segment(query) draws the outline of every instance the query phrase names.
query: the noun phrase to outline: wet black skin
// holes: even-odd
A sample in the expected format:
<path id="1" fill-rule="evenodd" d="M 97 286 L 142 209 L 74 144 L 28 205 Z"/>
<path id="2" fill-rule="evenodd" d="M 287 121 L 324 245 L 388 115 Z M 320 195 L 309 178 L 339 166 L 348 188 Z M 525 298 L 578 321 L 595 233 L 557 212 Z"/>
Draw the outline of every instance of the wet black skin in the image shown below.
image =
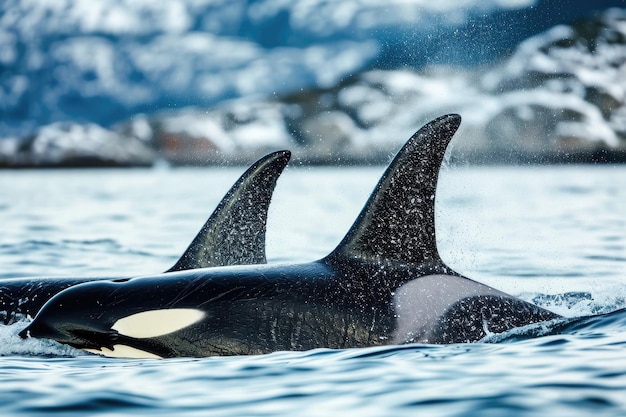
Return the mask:
<path id="1" fill-rule="evenodd" d="M 434 210 L 437 179 L 446 148 L 460 123 L 459 115 L 447 115 L 430 122 L 411 137 L 388 167 L 353 225 L 336 249 L 323 259 L 312 263 L 292 265 L 250 265 L 198 269 L 118 281 L 81 284 L 64 290 L 50 300 L 21 335 L 48 338 L 80 348 L 112 350 L 117 344 L 162 357 L 258 354 L 282 350 L 305 350 L 315 348 L 348 348 L 412 342 L 449 343 L 478 341 L 487 334 L 558 317 L 553 313 L 461 276 L 445 265 L 437 252 Z M 164 335 L 144 338 L 134 338 L 120 334 L 112 328 L 118 320 L 141 312 L 182 308 L 198 309 L 206 313 L 202 320 Z"/>
<path id="2" fill-rule="evenodd" d="M 290 159 L 290 151 L 279 151 L 267 155 L 257 161 L 240 177 L 223 198 L 179 260 L 166 272 L 230 265 L 244 265 L 261 264 L 266 262 L 265 246 L 265 232 L 268 208 L 278 178 Z M 51 297 L 65 289 L 78 284 L 88 282 L 115 279 L 115 277 L 38 277 L 34 278 L 17 278 L 0 280 L 0 322 L 11 324 L 24 317 L 34 317 L 40 309 Z"/>
<path id="3" fill-rule="evenodd" d="M 117 279 L 114 277 L 44 277 L 40 278 L 18 278 L 8 279 L 0 281 L 0 322 L 5 325 L 14 323 L 24 317 L 33 317 L 50 298 L 65 289 L 75 285 L 87 282 L 95 281 Z"/>
<path id="4" fill-rule="evenodd" d="M 259 354 L 282 350 L 306 350 L 319 347 L 340 348 L 373 346 L 392 343 L 395 328 L 394 289 L 402 283 L 425 274 L 445 272 L 445 267 L 439 266 L 410 269 L 403 265 L 344 262 L 335 266 L 328 259 L 316 262 L 296 265 L 266 265 L 214 268 L 171 273 L 166 276 L 142 277 L 133 279 L 83 284 L 50 300 L 45 309 L 53 311 L 53 323 L 48 323 L 44 315 L 26 329 L 31 336 L 49 338 L 80 348 L 112 347 L 116 344 L 129 345 L 162 357 Z M 147 339 L 132 339 L 110 330 L 117 320 L 139 312 L 168 308 L 192 308 L 202 310 L 207 314 L 203 320 L 174 334 Z M 107 310 L 101 310 L 100 305 L 107 305 Z M 367 280 L 373 285 L 361 285 Z M 376 285 L 377 277 L 382 285 Z"/>

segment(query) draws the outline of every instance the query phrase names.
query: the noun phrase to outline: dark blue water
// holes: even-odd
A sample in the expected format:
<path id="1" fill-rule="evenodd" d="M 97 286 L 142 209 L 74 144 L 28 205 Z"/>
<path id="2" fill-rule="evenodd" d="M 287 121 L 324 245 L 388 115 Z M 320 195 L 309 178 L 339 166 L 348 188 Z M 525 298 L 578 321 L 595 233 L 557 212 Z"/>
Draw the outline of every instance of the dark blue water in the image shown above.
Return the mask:
<path id="1" fill-rule="evenodd" d="M 160 360 L 119 360 L 93 356 L 51 342 L 19 339 L 16 334 L 27 322 L 0 327 L 0 415 L 254 415 L 372 415 L 487 416 L 584 415 L 626 415 L 626 313 L 618 310 L 626 306 L 626 167 L 599 167 L 446 168 L 442 173 L 437 201 L 438 240 L 443 258 L 453 267 L 468 276 L 560 313 L 568 319 L 531 326 L 488 338 L 482 343 L 441 346 L 417 345 L 362 349 L 280 352 L 264 356 Z M 242 169 L 223 169 L 0 172 L 0 276 L 140 274 L 163 271 L 173 264 Z M 268 224 L 269 262 L 311 260 L 325 255 L 341 240 L 381 173 L 382 168 L 289 169 L 279 181 Z M 592 318 L 575 318 L 603 314 Z"/>

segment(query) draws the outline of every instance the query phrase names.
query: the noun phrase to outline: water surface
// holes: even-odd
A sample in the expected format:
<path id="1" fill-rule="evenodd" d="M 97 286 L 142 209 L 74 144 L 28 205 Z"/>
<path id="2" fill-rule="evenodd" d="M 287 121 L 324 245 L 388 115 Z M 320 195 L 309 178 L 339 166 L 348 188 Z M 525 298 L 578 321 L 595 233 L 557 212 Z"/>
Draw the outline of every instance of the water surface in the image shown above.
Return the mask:
<path id="1" fill-rule="evenodd" d="M 48 341 L 20 340 L 16 335 L 26 322 L 0 328 L 0 415 L 133 415 L 303 415 L 411 416 L 417 413 L 434 416 L 491 415 L 622 415 L 626 413 L 626 313 L 617 310 L 626 306 L 626 166 L 571 167 L 443 168 L 437 199 L 438 242 L 443 259 L 461 273 L 571 318 L 601 313 L 616 312 L 558 328 L 554 323 L 494 336 L 483 343 L 441 346 L 415 345 L 362 349 L 279 352 L 265 356 L 159 360 L 119 360 L 96 357 Z M 243 168 L 215 169 L 184 169 L 0 172 L 0 277 L 74 275 L 139 275 L 164 271 L 174 263 Z M 270 262 L 290 262 L 315 260 L 332 250 L 352 223 L 384 168 L 289 168 L 279 181 L 268 219 L 268 257 Z"/>

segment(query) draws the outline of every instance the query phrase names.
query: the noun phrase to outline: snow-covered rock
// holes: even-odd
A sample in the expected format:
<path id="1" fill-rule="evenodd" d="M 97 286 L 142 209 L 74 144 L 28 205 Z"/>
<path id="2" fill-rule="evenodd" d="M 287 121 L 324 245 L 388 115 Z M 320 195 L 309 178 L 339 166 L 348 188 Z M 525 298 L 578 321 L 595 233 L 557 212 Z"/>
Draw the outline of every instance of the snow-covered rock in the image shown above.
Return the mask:
<path id="1" fill-rule="evenodd" d="M 245 92 L 246 98 L 231 100 L 212 107 L 194 106 L 137 114 L 109 130 L 87 124 L 53 124 L 30 138 L 0 140 L 0 155 L 6 166 L 11 157 L 23 164 L 63 164 L 65 160 L 86 160 L 85 154 L 101 154 L 100 160 L 126 161 L 130 165 L 161 158 L 176 164 L 248 163 L 262 154 L 277 149 L 292 149 L 295 160 L 310 163 L 347 163 L 382 162 L 422 124 L 442 114 L 456 112 L 464 116 L 459 139 L 453 142 L 452 159 L 487 162 L 626 160 L 626 9 L 612 9 L 569 26 L 559 25 L 523 41 L 509 57 L 498 64 L 475 69 L 446 66 L 431 66 L 420 69 L 371 69 L 341 80 L 342 70 L 313 83 L 316 87 L 269 96 L 252 94 L 266 78 L 238 75 L 250 71 L 283 78 L 286 84 L 293 81 L 287 72 L 282 73 L 279 57 L 267 69 L 260 53 L 254 67 L 232 65 L 232 83 Z M 178 88 L 184 89 L 186 81 L 176 74 L 183 69 L 164 59 L 160 65 L 149 66 L 150 59 L 146 57 L 146 68 L 170 75 L 160 94 L 175 94 Z M 310 63 L 301 63 L 303 74 L 308 67 L 330 68 L 349 59 L 329 56 L 325 49 L 306 48 Z M 180 49 L 202 51 L 211 34 L 180 34 L 197 39 Z M 130 101 L 142 83 L 126 84 L 114 80 L 107 84 L 109 90 L 128 91 Z M 204 85 L 212 89 L 222 84 L 209 77 Z M 100 101 L 101 86 L 96 82 L 91 88 Z M 257 53 L 261 48 L 254 46 L 240 54 Z M 118 156 L 122 146 L 128 146 L 127 157 Z M 223 53 L 236 60 L 238 53 Z M 86 66 L 93 63 L 82 56 Z M 89 138 L 84 145 L 80 138 Z"/>
<path id="2" fill-rule="evenodd" d="M 158 151 L 160 156 L 171 163 L 179 165 L 184 164 L 205 165 L 217 163 L 224 164 L 247 164 L 268 152 L 281 149 L 291 149 L 293 144 L 290 136 L 286 129 L 279 106 L 262 102 L 252 103 L 236 102 L 231 106 L 217 110 L 206 110 L 188 109 L 176 112 L 168 112 L 151 118 L 153 133 L 150 144 Z"/>
<path id="3" fill-rule="evenodd" d="M 502 111 L 497 115 L 500 125 L 519 131 L 525 126 L 540 127 L 534 136 L 541 135 L 548 140 L 557 140 L 562 147 L 598 145 L 613 148 L 623 146 L 626 139 L 626 33 L 626 9 L 611 9 L 596 18 L 578 22 L 571 26 L 560 25 L 523 42 L 504 66 L 484 77 L 486 90 L 501 97 Z M 531 134 L 529 141 L 538 140 Z"/>
<path id="4" fill-rule="evenodd" d="M 485 63 L 502 56 L 523 38 L 553 24 L 610 4 L 623 4 L 623 0 L 572 0 L 567 8 L 561 7 L 560 0 L 443 0 L 435 2 L 423 0 L 345 0 L 337 3 L 324 0 L 170 0 L 162 2 L 129 0 L 3 0 L 0 5 L 0 137 L 29 134 L 43 125 L 59 121 L 88 122 L 109 126 L 140 113 L 152 114 L 167 109 L 194 106 L 208 107 L 230 98 L 292 93 L 305 89 L 331 87 L 347 77 L 373 67 L 396 68 L 409 65 Z"/>
<path id="5" fill-rule="evenodd" d="M 0 166 L 13 167 L 38 167 L 111 166 L 127 166 L 150 165 L 154 163 L 157 156 L 156 152 L 144 143 L 138 140 L 123 136 L 94 124 L 55 123 L 41 128 L 35 135 L 19 140 L 14 138 L 6 141 L 0 149 Z"/>

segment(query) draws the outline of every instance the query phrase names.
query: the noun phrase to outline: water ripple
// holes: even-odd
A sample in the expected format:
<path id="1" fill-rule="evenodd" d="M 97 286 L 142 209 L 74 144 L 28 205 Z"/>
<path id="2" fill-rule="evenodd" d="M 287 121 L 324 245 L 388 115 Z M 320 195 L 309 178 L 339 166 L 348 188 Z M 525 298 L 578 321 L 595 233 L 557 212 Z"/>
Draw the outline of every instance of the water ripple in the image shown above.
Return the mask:
<path id="1" fill-rule="evenodd" d="M 626 286 L 624 282 L 626 236 L 617 232 L 624 221 L 623 203 L 626 199 L 626 168 L 608 170 L 541 168 L 469 168 L 442 172 L 437 199 L 438 244 L 445 261 L 468 276 L 568 316 L 555 321 L 533 325 L 492 336 L 480 343 L 440 346 L 419 344 L 339 350 L 320 349 L 304 352 L 278 352 L 263 356 L 158 360 L 114 360 L 94 356 L 51 342 L 17 337 L 26 322 L 0 327 L 0 415 L 47 415 L 309 416 L 332 415 L 360 416 L 534 416 L 538 415 L 609 416 L 626 415 L 626 309 Z M 16 186 L 3 189 L 5 225 L 0 246 L 1 276 L 125 274 L 162 271 L 179 256 L 236 176 L 238 171 L 207 170 L 135 171 L 108 171 L 104 173 L 31 173 Z M 268 222 L 268 252 L 270 260 L 298 261 L 314 259 L 333 250 L 358 213 L 381 171 L 377 167 L 340 170 L 292 170 L 281 177 Z M 52 196 L 35 205 L 29 197 L 52 183 L 69 184 L 67 190 L 78 190 L 75 195 Z M 211 186 L 198 193 L 198 178 L 206 176 Z M 94 183 L 107 192 L 92 190 Z"/>

